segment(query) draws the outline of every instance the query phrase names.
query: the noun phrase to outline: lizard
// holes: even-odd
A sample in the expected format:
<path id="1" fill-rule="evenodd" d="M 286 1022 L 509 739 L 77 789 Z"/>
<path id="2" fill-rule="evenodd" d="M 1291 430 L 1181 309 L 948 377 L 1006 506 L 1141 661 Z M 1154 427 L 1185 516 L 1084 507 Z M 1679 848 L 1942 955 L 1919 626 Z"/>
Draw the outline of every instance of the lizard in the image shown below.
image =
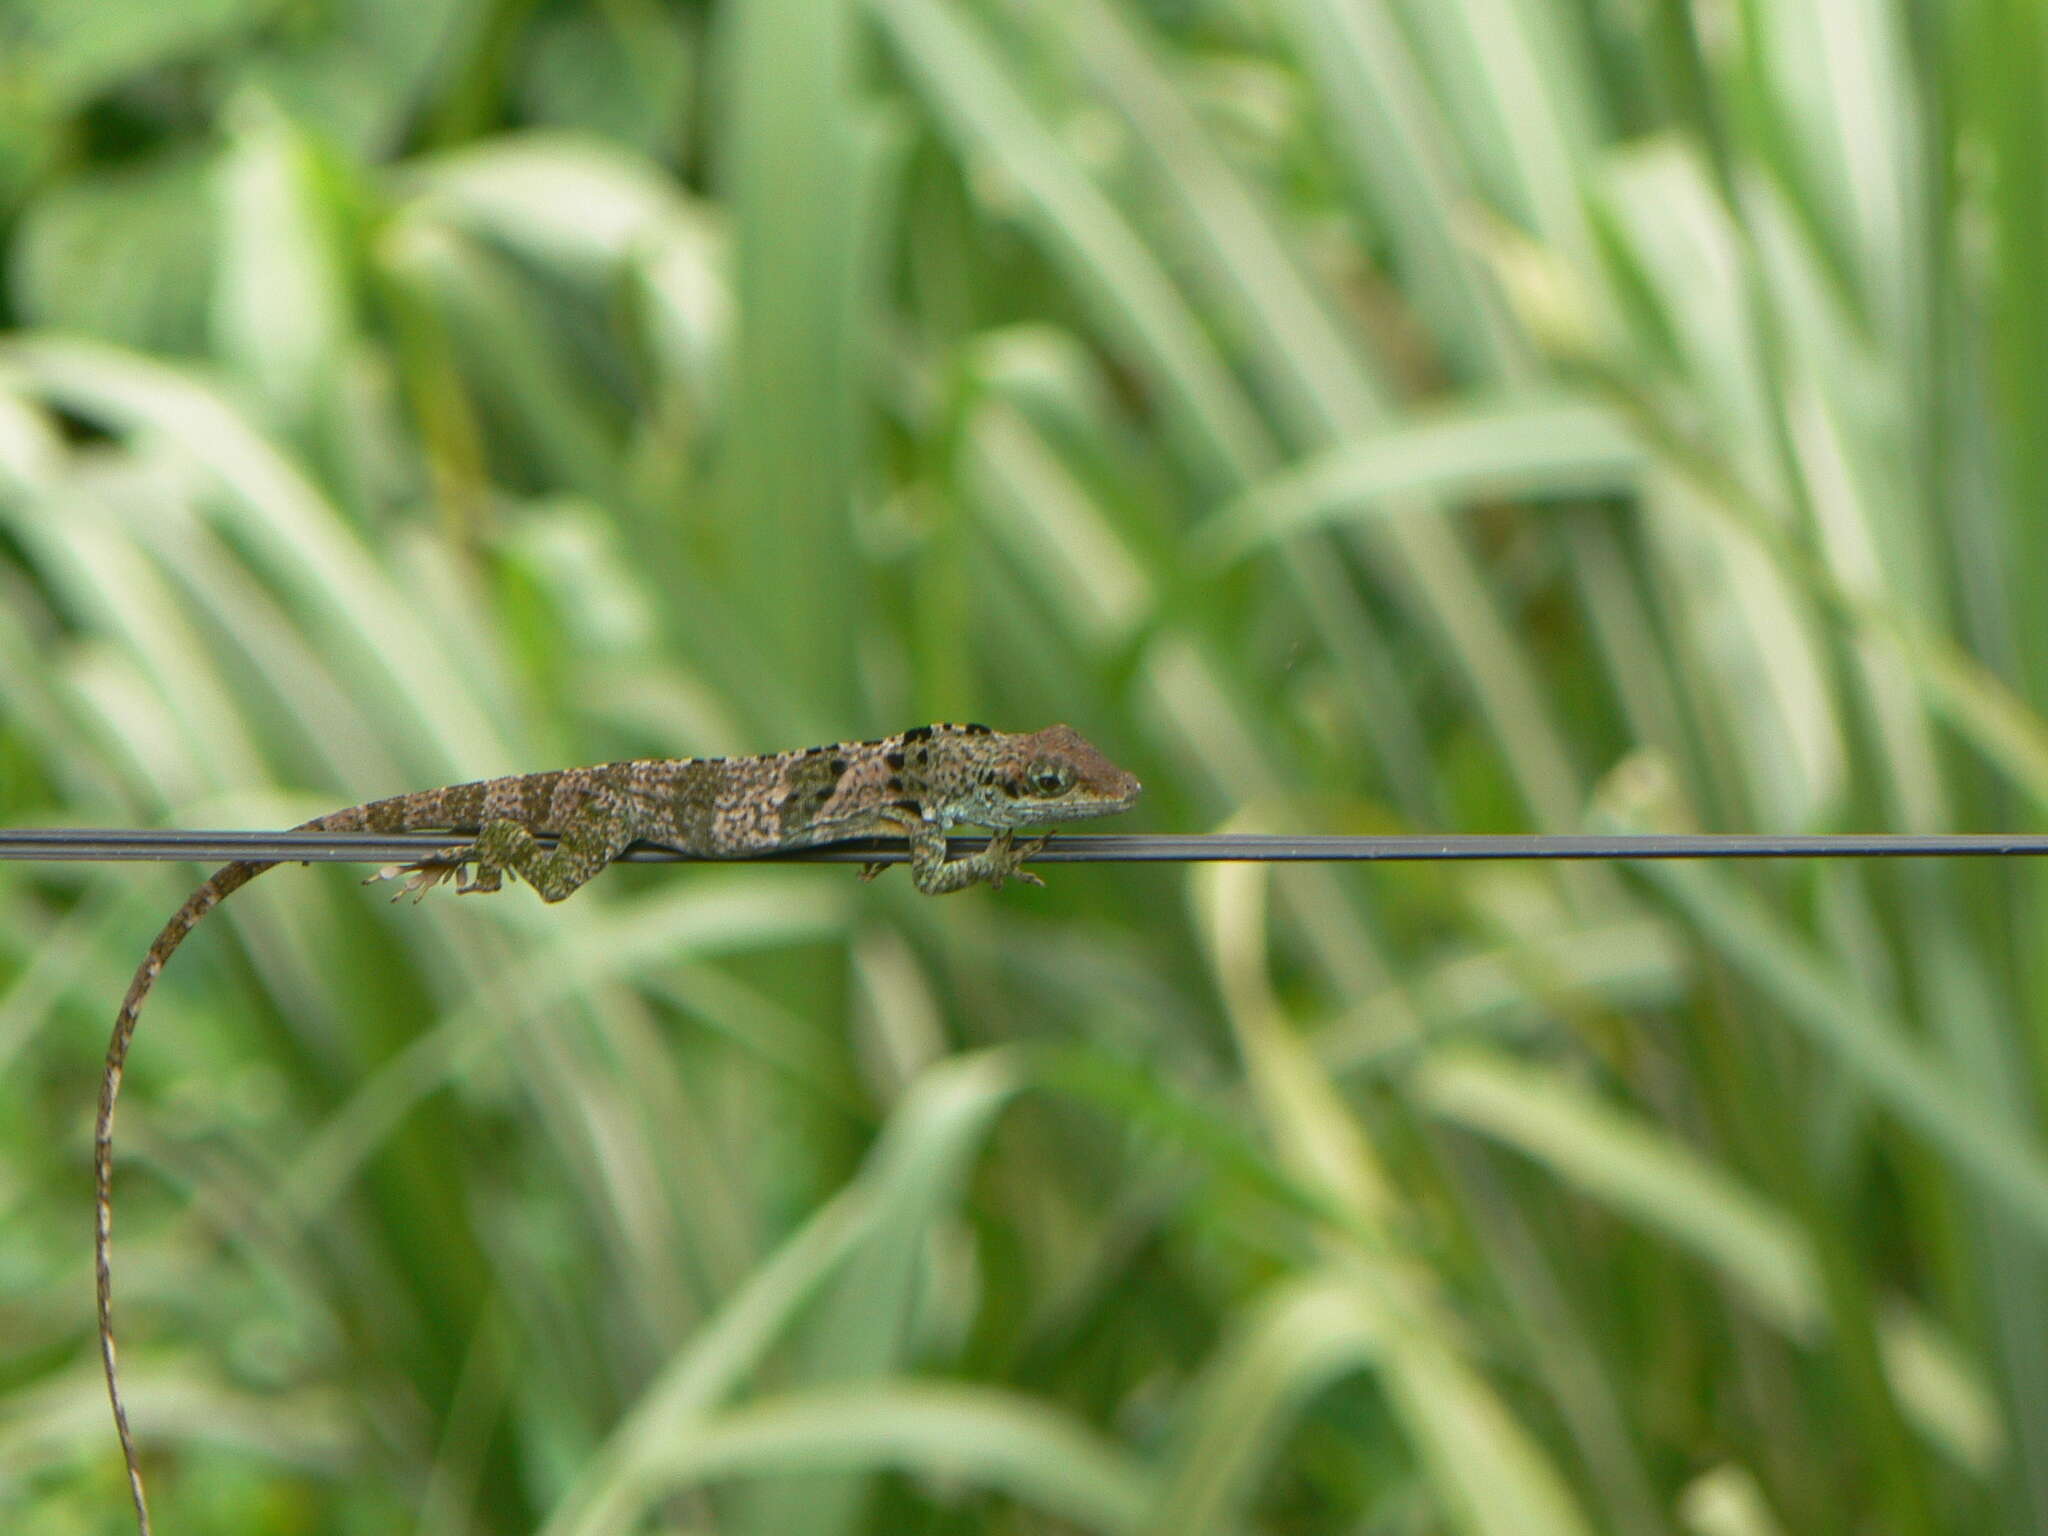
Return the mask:
<path id="1" fill-rule="evenodd" d="M 565 899 L 635 843 L 658 844 L 704 858 L 741 858 L 873 835 L 906 836 L 916 890 L 938 896 L 985 882 L 999 890 L 1007 879 L 1044 884 L 1020 865 L 1044 846 L 1045 835 L 1016 840 L 1018 831 L 1123 811 L 1142 787 L 1069 726 L 1055 725 L 1033 733 L 1003 733 L 978 724 L 934 724 L 889 737 L 755 757 L 646 759 L 482 780 L 377 800 L 313 818 L 294 831 L 399 833 L 442 831 L 461 839 L 410 864 L 385 866 L 368 880 L 411 876 L 393 899 L 452 880 L 460 893 L 498 891 L 508 875 L 524 881 L 547 903 Z M 279 861 L 231 861 L 197 888 L 160 931 L 135 973 L 116 1018 L 102 1074 L 95 1135 L 95 1266 L 100 1354 L 141 1536 L 152 1530 L 139 1459 L 120 1389 L 112 1317 L 111 1269 L 113 1133 L 117 1098 L 141 1009 L 166 962 L 202 919 L 226 897 Z M 961 822 L 994 832 L 983 851 L 951 858 L 946 832 Z M 860 878 L 871 881 L 887 866 L 869 863 Z"/>

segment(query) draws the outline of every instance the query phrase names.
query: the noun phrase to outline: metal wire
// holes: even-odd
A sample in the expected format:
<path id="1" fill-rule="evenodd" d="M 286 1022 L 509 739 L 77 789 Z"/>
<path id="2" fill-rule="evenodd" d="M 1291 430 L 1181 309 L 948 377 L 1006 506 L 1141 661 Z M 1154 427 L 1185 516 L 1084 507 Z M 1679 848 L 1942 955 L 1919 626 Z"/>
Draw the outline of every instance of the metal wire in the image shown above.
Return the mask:
<path id="1" fill-rule="evenodd" d="M 2048 854 L 2048 834 L 1674 834 L 1339 836 L 1081 834 L 1058 836 L 1033 863 L 1251 861 L 1623 860 L 1721 858 L 1914 857 Z M 463 840 L 458 832 L 398 834 L 95 829 L 0 830 L 0 860 L 122 860 L 406 863 Z M 909 851 L 901 839 L 861 839 L 819 848 L 759 856 L 767 862 L 906 863 Z M 663 847 L 641 845 L 623 856 L 634 862 L 711 861 Z M 956 850 L 970 854 L 986 844 L 984 836 L 954 838 Z"/>

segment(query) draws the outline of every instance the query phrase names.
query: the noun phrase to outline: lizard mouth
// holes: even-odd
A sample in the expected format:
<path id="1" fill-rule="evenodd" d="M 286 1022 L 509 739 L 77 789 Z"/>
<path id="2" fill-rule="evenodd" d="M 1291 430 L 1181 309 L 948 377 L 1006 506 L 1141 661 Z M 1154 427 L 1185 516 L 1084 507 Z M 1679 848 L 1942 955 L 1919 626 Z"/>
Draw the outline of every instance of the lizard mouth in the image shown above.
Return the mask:
<path id="1" fill-rule="evenodd" d="M 1126 776 L 1118 782 L 1094 792 L 1087 801 L 1079 803 L 1046 805 L 1044 819 L 1050 821 L 1091 818 L 1117 814 L 1129 808 L 1140 796 L 1143 786 L 1134 778 Z"/>

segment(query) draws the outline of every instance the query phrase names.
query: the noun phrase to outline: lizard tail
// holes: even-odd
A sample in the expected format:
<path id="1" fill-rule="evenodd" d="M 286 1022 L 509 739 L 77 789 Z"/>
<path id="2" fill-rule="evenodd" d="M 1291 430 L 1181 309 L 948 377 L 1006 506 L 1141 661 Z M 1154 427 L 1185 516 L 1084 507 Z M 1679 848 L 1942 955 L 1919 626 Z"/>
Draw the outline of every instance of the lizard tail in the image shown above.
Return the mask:
<path id="1" fill-rule="evenodd" d="M 160 971 L 183 940 L 208 912 L 227 896 L 273 865 L 259 862 L 239 862 L 227 864 L 199 887 L 162 929 L 135 974 L 115 1022 L 106 1056 L 95 1133 L 96 1211 L 95 1253 L 99 1338 L 111 1405 L 126 1465 L 141 1536 L 150 1536 L 151 1529 L 138 1456 L 119 1386 L 111 1308 L 112 1142 L 115 1107 L 127 1056 L 142 1007 Z"/>
<path id="2" fill-rule="evenodd" d="M 111 1245 L 113 1152 L 112 1141 L 116 1102 L 140 1011 L 162 969 L 185 938 L 217 904 L 276 863 L 269 861 L 237 861 L 224 866 L 197 888 L 162 928 L 137 970 L 116 1019 L 106 1054 L 95 1132 L 96 1213 L 95 1260 L 99 1340 L 111 1407 L 122 1449 L 141 1536 L 152 1536 L 138 1454 L 120 1389 L 112 1321 Z M 294 831 L 401 831 L 445 825 L 451 790 L 393 797 L 336 811 L 300 824 Z"/>

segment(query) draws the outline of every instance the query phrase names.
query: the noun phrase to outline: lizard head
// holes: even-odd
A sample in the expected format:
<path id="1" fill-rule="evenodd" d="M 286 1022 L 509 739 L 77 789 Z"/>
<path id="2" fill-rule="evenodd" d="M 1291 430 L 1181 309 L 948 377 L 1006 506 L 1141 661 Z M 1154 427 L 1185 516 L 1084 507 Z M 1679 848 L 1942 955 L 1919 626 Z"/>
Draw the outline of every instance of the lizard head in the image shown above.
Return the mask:
<path id="1" fill-rule="evenodd" d="M 1031 734 L 984 733 L 968 740 L 975 747 L 963 764 L 968 770 L 968 791 L 955 811 L 955 819 L 997 828 L 1036 826 L 1121 812 L 1136 800 L 1142 787 L 1136 778 L 1110 761 L 1079 733 L 1067 725 L 1055 725 Z"/>

